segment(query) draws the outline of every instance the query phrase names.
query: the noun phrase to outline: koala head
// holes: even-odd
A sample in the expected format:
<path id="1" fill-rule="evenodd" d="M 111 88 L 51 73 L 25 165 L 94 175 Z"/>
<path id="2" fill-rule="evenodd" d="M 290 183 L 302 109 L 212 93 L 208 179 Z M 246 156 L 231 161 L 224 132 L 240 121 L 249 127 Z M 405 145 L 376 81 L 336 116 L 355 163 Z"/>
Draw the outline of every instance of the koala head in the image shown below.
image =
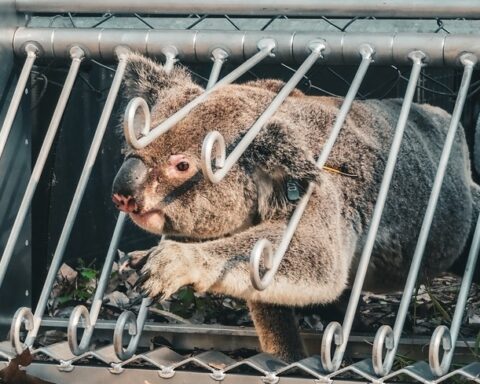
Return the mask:
<path id="1" fill-rule="evenodd" d="M 217 130 L 224 136 L 227 146 L 227 156 L 274 97 L 275 93 L 251 83 L 241 85 L 231 85 L 223 86 L 213 93 L 180 122 L 143 149 L 125 148 L 126 158 L 114 181 L 113 188 L 113 201 L 120 210 L 127 212 L 135 223 L 149 232 L 198 239 L 210 239 L 219 238 L 245 229 L 263 220 L 284 214 L 291 207 L 285 195 L 287 180 L 294 180 L 302 191 L 310 182 L 320 176 L 300 132 L 296 132 L 288 118 L 288 111 L 279 112 L 266 125 L 238 162 L 220 183 L 214 184 L 204 177 L 201 170 L 201 149 L 204 138 L 210 131 Z M 169 74 L 159 64 L 138 54 L 130 54 L 124 81 L 123 97 L 128 100 L 134 97 L 143 97 L 151 109 L 152 129 L 203 92 L 203 88 L 194 83 L 189 73 L 178 65 Z"/>

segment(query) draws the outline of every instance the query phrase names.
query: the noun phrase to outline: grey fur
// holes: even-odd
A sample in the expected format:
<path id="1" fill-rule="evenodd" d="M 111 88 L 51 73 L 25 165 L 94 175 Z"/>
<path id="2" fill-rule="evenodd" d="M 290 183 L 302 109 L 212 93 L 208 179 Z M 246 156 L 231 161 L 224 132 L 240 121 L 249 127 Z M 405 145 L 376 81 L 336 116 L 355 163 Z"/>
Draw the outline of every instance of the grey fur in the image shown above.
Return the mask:
<path id="1" fill-rule="evenodd" d="M 401 104 L 401 100 L 383 100 L 355 101 L 328 161 L 329 166 L 346 168 L 358 177 L 352 178 L 318 170 L 313 162 L 321 150 L 342 102 L 340 98 L 305 96 L 297 90 L 288 98 L 237 164 L 219 185 L 204 180 L 200 172 L 200 153 L 203 139 L 208 132 L 218 129 L 230 145 L 237 142 L 271 101 L 283 83 L 271 80 L 262 80 L 241 85 L 227 85 L 215 92 L 175 127 L 142 150 L 129 150 L 128 155 L 141 158 L 149 169 L 149 179 L 135 194 L 140 214 L 132 214 L 132 219 L 144 229 L 168 236 L 149 255 L 143 270 L 148 276 L 142 287 L 152 296 L 169 296 L 184 285 L 191 284 L 198 290 L 230 295 L 248 301 L 263 349 L 291 361 L 303 354 L 291 315 L 279 306 L 298 306 L 335 301 L 352 281 L 372 215 Z M 403 285 L 410 263 L 450 119 L 449 113 L 433 106 L 413 104 L 364 288 L 374 290 L 397 289 Z M 476 185 L 472 183 L 464 132 L 459 128 L 456 138 L 428 242 L 422 276 L 432 276 L 449 268 L 465 248 L 479 201 Z M 182 69 L 175 69 L 169 79 L 160 66 L 139 55 L 132 54 L 129 59 L 126 84 L 126 97 L 145 96 L 153 107 L 152 125 L 156 125 L 202 91 Z M 315 191 L 272 285 L 261 293 L 253 289 L 250 282 L 248 262 L 251 249 L 259 238 L 265 237 L 277 244 L 295 206 L 285 198 L 284 184 L 287 179 L 295 179 L 302 189 L 315 180 Z M 183 153 L 191 164 L 185 179 L 169 177 L 169 156 Z"/>

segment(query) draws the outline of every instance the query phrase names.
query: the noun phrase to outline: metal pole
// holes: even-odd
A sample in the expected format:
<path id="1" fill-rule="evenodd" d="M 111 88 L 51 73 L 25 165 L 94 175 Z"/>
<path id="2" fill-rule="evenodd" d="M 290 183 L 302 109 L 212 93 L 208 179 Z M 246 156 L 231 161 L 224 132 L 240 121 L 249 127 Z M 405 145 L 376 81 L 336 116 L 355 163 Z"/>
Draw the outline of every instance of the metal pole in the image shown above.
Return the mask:
<path id="1" fill-rule="evenodd" d="M 226 148 L 224 139 L 218 131 L 209 132 L 203 142 L 201 158 L 201 162 L 203 174 L 213 183 L 219 183 L 236 163 L 263 127 L 282 104 L 303 77 L 321 56 L 322 51 L 326 48 L 323 41 L 315 41 L 310 44 L 311 53 L 280 91 L 262 114 L 251 127 L 231 153 L 226 158 Z M 216 160 L 216 166 L 218 169 L 214 172 L 212 168 L 212 154 L 215 144 L 217 144 L 219 153 Z"/>
<path id="2" fill-rule="evenodd" d="M 368 17 L 415 18 L 435 17 L 448 18 L 475 18 L 480 17 L 480 11 L 477 0 L 458 0 L 454 2 L 431 0 L 414 1 L 394 0 L 345 0 L 341 1 L 329 0 L 316 1 L 312 0 L 300 0 L 296 1 L 288 0 L 244 0 L 240 2 L 234 2 L 227 0 L 191 0 L 187 1 L 163 0 L 139 0 L 134 2 L 130 0 L 105 0 L 101 2 L 94 0 L 83 0 L 79 2 L 73 2 L 69 0 L 16 0 L 16 7 L 19 12 L 38 13 L 64 13 L 68 12 L 81 13 L 139 13 L 168 15 L 177 14 L 193 14 L 259 16 L 271 16 L 284 15 L 291 16 Z"/>
<path id="3" fill-rule="evenodd" d="M 25 344 L 31 346 L 36 338 L 52 287 L 55 281 L 56 275 L 60 267 L 67 244 L 89 179 L 111 114 L 116 97 L 118 93 L 126 66 L 126 55 L 128 50 L 120 46 L 117 51 L 119 62 L 116 75 L 111 87 L 103 110 L 88 154 L 69 210 L 47 275 L 34 315 L 34 327 L 28 334 Z"/>
<path id="4" fill-rule="evenodd" d="M 384 326 L 379 329 L 374 342 L 373 353 L 373 365 L 377 375 L 384 376 L 389 373 L 393 364 L 410 302 L 414 291 L 417 278 L 421 263 L 437 204 L 450 155 L 468 91 L 474 66 L 477 61 L 477 57 L 467 53 L 461 56 L 461 61 L 464 66 L 464 71 L 460 88 L 455 105 L 447 135 L 440 159 L 439 164 L 432 188 L 430 196 L 417 243 L 412 260 L 393 330 L 388 326 Z M 386 342 L 388 344 L 385 359 L 383 359 L 383 351 Z M 439 367 L 435 367 L 434 371 L 446 373 Z M 459 309 L 457 304 L 456 313 Z M 462 311 L 465 303 L 462 305 Z"/>
<path id="5" fill-rule="evenodd" d="M 366 241 L 360 260 L 343 323 L 343 326 L 336 322 L 330 323 L 325 330 L 322 342 L 322 352 L 321 356 L 323 368 L 328 371 L 332 372 L 340 367 L 347 344 L 364 281 L 383 211 L 401 144 L 410 109 L 425 56 L 424 52 L 418 51 L 414 51 L 409 54 L 409 58 L 413 61 L 412 69 L 404 99 L 395 131 L 395 133 L 388 158 L 373 215 Z M 332 360 L 331 356 L 331 347 L 333 341 L 337 346 Z"/>
<path id="6" fill-rule="evenodd" d="M 24 65 L 21 72 L 13 95 L 5 117 L 4 122 L 0 131 L 0 158 L 1 158 L 13 123 L 27 82 L 29 78 L 32 67 L 39 53 L 38 47 L 32 43 L 28 43 L 25 47 L 25 51 L 27 55 Z"/>
<path id="7" fill-rule="evenodd" d="M 63 114 L 72 89 L 81 63 L 84 57 L 84 51 L 77 46 L 73 46 L 70 51 L 72 60 L 70 68 L 57 104 L 33 170 L 19 209 L 0 262 L 0 286 L 2 285 L 14 248 L 30 206 L 31 201 L 38 183 Z"/>
<path id="8" fill-rule="evenodd" d="M 279 244 L 277 250 L 273 254 L 273 245 L 266 239 L 262 239 L 257 242 L 251 253 L 250 262 L 250 273 L 252 284 L 256 290 L 265 290 L 271 283 L 287 250 L 289 245 L 314 189 L 314 184 L 311 182 L 307 191 L 298 204 L 291 218 Z M 317 167 L 323 168 L 341 129 L 364 77 L 372 61 L 372 57 L 374 53 L 373 49 L 368 45 L 363 45 L 359 50 L 362 56 L 362 60 L 338 114 L 333 128 L 328 138 L 316 163 Z M 264 276 L 260 278 L 260 263 L 263 253 L 266 252 L 266 258 L 265 265 L 268 269 Z"/>
<path id="9" fill-rule="evenodd" d="M 124 126 L 127 143 L 135 149 L 143 148 L 170 129 L 189 114 L 194 108 L 207 99 L 207 97 L 221 86 L 231 83 L 265 58 L 271 54 L 275 47 L 275 42 L 270 39 L 265 39 L 258 42 L 259 52 L 226 76 L 213 87 L 207 90 L 179 110 L 156 127 L 151 130 L 150 124 L 151 120 L 150 110 L 145 100 L 139 97 L 132 99 L 127 106 L 125 113 L 125 122 Z M 142 129 L 135 128 L 135 117 L 139 108 L 144 116 Z M 142 137 L 138 139 L 135 132 L 141 132 Z"/>

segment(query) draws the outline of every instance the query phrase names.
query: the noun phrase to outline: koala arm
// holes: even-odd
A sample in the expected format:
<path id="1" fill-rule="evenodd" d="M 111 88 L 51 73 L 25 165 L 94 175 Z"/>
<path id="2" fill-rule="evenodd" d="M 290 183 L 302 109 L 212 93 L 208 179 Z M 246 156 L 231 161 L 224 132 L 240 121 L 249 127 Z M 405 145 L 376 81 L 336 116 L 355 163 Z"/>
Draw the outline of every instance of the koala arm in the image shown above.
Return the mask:
<path id="1" fill-rule="evenodd" d="M 200 243 L 181 243 L 168 240 L 164 241 L 151 253 L 143 271 L 142 279 L 144 292 L 153 297 L 161 295 L 168 297 L 182 286 L 191 284 L 199 291 L 207 291 L 224 294 L 247 300 L 282 305 L 304 305 L 314 303 L 325 303 L 333 301 L 338 297 L 346 286 L 349 260 L 344 253 L 343 240 L 341 245 L 339 239 L 345 240 L 345 236 L 329 236 L 327 232 L 335 230 L 337 220 L 327 217 L 312 204 L 308 209 L 299 226 L 272 284 L 265 291 L 258 291 L 253 288 L 250 279 L 249 259 L 252 248 L 259 239 L 267 237 L 274 245 L 278 244 L 285 228 L 285 221 L 267 221 L 226 238 Z"/>

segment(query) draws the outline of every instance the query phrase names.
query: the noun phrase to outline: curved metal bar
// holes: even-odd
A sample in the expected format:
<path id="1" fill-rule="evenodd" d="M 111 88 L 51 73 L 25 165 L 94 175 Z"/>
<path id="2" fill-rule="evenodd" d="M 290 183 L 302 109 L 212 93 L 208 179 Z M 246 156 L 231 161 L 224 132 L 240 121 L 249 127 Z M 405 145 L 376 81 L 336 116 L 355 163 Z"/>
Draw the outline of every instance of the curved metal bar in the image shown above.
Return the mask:
<path id="1" fill-rule="evenodd" d="M 440 159 L 439 164 L 432 188 L 416 247 L 412 260 L 393 330 L 393 343 L 392 348 L 388 349 L 383 361 L 375 361 L 373 366 L 377 375 L 386 376 L 390 371 L 394 361 L 398 343 L 400 339 L 411 298 L 414 292 L 415 286 L 423 255 L 427 241 L 441 189 L 451 150 L 454 142 L 457 129 L 460 120 L 472 75 L 473 69 L 478 59 L 471 54 L 466 53 L 461 56 L 460 60 L 464 67 L 462 80 L 455 105 L 447 135 Z M 445 346 L 451 343 L 449 335 L 442 330 L 435 333 L 435 335 L 445 340 Z M 381 350 L 384 344 L 382 339 L 376 336 L 374 343 L 374 350 Z M 435 365 L 434 361 L 435 371 L 440 372 L 441 368 Z"/>
<path id="2" fill-rule="evenodd" d="M 213 64 L 209 79 L 206 88 L 207 90 L 213 87 L 218 80 L 222 66 L 228 58 L 228 54 L 223 48 L 217 48 L 212 51 L 212 57 L 214 64 Z"/>
<path id="3" fill-rule="evenodd" d="M 312 41 L 309 46 L 311 53 L 280 91 L 262 114 L 251 127 L 231 153 L 226 158 L 226 149 L 224 140 L 220 138 L 221 134 L 217 131 L 211 132 L 205 137 L 202 149 L 202 162 L 201 162 L 203 174 L 213 183 L 219 183 L 236 163 L 263 127 L 278 109 L 308 71 L 322 55 L 322 51 L 326 48 L 324 41 Z M 217 170 L 214 172 L 212 168 L 212 162 L 211 160 L 213 148 L 217 143 L 217 149 L 220 153 L 219 157 L 223 160 L 216 162 Z"/>
<path id="4" fill-rule="evenodd" d="M 63 257 L 81 202 L 101 144 L 121 83 L 126 66 L 127 49 L 123 47 L 118 47 L 117 52 L 119 60 L 116 73 L 101 115 L 78 183 L 54 254 L 41 294 L 36 307 L 34 315 L 35 321 L 33 330 L 28 334 L 25 344 L 32 345 L 37 335 L 43 315 Z"/>
<path id="5" fill-rule="evenodd" d="M 413 61 L 413 65 L 406 92 L 400 113 L 382 181 L 365 245 L 361 256 L 352 290 L 347 308 L 342 327 L 342 340 L 341 344 L 337 346 L 333 358 L 329 355 L 322 353 L 322 364 L 325 370 L 332 372 L 340 367 L 346 348 L 365 277 L 382 214 L 395 166 L 408 116 L 425 56 L 424 52 L 418 51 L 414 51 L 409 54 L 409 58 Z M 330 339 L 331 337 L 328 332 L 324 332 L 323 338 Z M 330 333 L 337 328 L 327 328 Z"/>
<path id="6" fill-rule="evenodd" d="M 480 215 L 479 217 L 476 226 L 463 278 L 451 324 L 450 330 L 444 326 L 439 326 L 432 335 L 429 351 L 429 361 L 431 370 L 434 375 L 441 376 L 445 375 L 449 370 L 452 361 L 459 332 L 462 320 L 476 265 L 480 248 Z M 440 345 L 445 352 L 442 359 L 441 357 Z"/>
<path id="7" fill-rule="evenodd" d="M 298 204 L 291 218 L 279 244 L 274 254 L 272 244 L 266 239 L 262 239 L 258 241 L 252 251 L 250 259 L 250 274 L 252 283 L 256 290 L 265 290 L 273 279 L 286 252 L 300 220 L 307 206 L 309 200 L 314 189 L 314 184 L 311 183 L 307 191 Z M 331 132 L 319 157 L 316 163 L 317 167 L 322 168 L 331 151 L 341 129 L 355 97 L 369 66 L 372 61 L 374 51 L 370 45 L 362 45 L 360 49 L 362 60 L 343 103 Z M 262 278 L 259 269 L 261 257 L 265 253 L 266 255 L 265 264 L 267 271 Z M 334 339 L 333 335 L 329 335 L 330 339 Z"/>
<path id="8" fill-rule="evenodd" d="M 27 82 L 34 63 L 40 51 L 37 45 L 33 43 L 27 43 L 25 47 L 26 59 L 18 80 L 15 90 L 10 103 L 1 129 L 0 130 L 0 158 L 1 158 L 13 123 Z"/>
<path id="9" fill-rule="evenodd" d="M 71 314 L 67 330 L 69 346 L 73 354 L 78 356 L 88 351 L 90 347 L 91 340 L 103 301 L 104 294 L 107 287 L 119 242 L 122 234 L 126 217 L 125 213 L 121 212 L 118 217 L 101 274 L 91 306 L 91 312 L 83 305 L 77 306 Z M 85 320 L 84 331 L 80 343 L 78 343 L 77 334 L 78 327 L 81 319 Z"/>
<path id="10" fill-rule="evenodd" d="M 27 214 L 35 191 L 41 175 L 51 147 L 71 92 L 81 63 L 84 57 L 84 51 L 77 46 L 73 46 L 70 51 L 72 62 L 59 98 L 37 159 L 27 186 L 20 206 L 0 261 L 0 286 L 2 285 L 10 260 L 13 254 L 16 243 Z"/>
<path id="11" fill-rule="evenodd" d="M 121 314 L 117 321 L 114 332 L 113 343 L 115 352 L 118 358 L 122 360 L 128 359 L 134 355 L 138 346 L 143 328 L 148 314 L 148 308 L 152 303 L 152 298 L 144 298 L 141 303 L 137 320 L 134 313 L 130 311 L 126 311 Z M 124 335 L 125 326 L 128 326 L 128 332 L 131 337 L 126 348 L 124 348 L 125 343 L 123 339 Z"/>
<path id="12" fill-rule="evenodd" d="M 127 143 L 132 147 L 136 149 L 141 149 L 148 145 L 175 125 L 190 113 L 194 108 L 207 99 L 209 95 L 223 85 L 231 83 L 268 56 L 271 55 L 276 45 L 275 41 L 271 39 L 262 39 L 258 44 L 259 52 L 242 64 L 221 80 L 214 86 L 207 90 L 164 121 L 155 128 L 150 129 L 151 115 L 147 104 L 142 98 L 135 98 L 131 100 L 126 109 L 125 116 L 124 132 Z M 141 107 L 144 118 L 141 128 L 136 128 L 136 123 L 140 120 L 137 118 L 137 110 Z M 141 133 L 142 138 L 137 138 L 137 132 Z"/>
<path id="13" fill-rule="evenodd" d="M 24 349 L 29 346 L 20 340 L 20 334 L 22 325 L 25 325 L 25 329 L 29 332 L 33 330 L 35 321 L 31 309 L 27 307 L 20 307 L 16 312 L 12 320 L 10 331 L 10 341 L 15 351 L 18 355 L 22 353 Z"/>

